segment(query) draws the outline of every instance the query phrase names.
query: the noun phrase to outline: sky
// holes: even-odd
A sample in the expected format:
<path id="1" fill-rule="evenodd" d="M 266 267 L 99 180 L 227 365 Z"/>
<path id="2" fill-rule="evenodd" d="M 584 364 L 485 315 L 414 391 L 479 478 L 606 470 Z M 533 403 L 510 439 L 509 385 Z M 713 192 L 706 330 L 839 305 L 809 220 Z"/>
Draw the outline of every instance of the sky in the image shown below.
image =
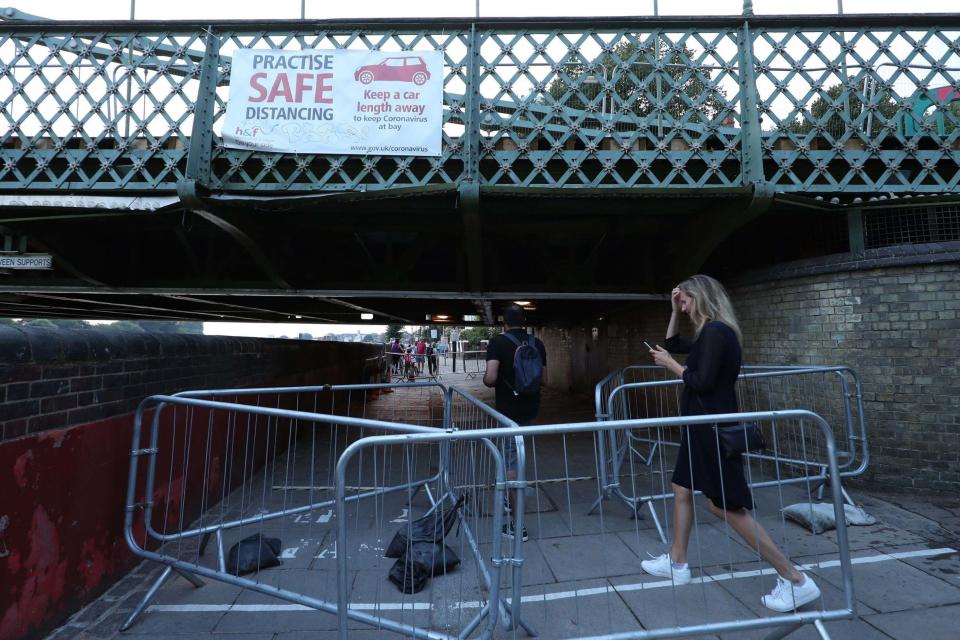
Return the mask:
<path id="1" fill-rule="evenodd" d="M 71 0 L 15 0 L 9 5 L 23 12 L 51 19 L 125 20 L 133 17 L 144 20 L 201 19 L 299 19 L 303 10 L 306 19 L 446 17 L 469 17 L 478 14 L 482 17 L 593 16 L 654 16 L 654 0 L 595 0 L 591 2 L 572 2 L 567 0 L 458 0 L 398 2 L 394 0 L 368 0 L 356 3 L 325 0 L 165 0 L 97 0 L 90 2 Z M 782 0 L 754 0 L 754 13 L 759 14 L 835 14 L 841 4 L 844 13 L 948 13 L 958 11 L 958 0 L 917 0 L 907 3 L 902 0 L 810 0 L 786 2 Z M 320 336 L 330 333 L 383 332 L 385 325 L 345 325 L 205 323 L 205 333 L 218 335 L 295 336 L 302 332 Z M 742 0 L 657 0 L 658 15 L 730 15 L 742 12 Z"/>
<path id="2" fill-rule="evenodd" d="M 337 334 L 355 334 L 359 330 L 361 334 L 376 333 L 383 333 L 387 325 L 341 325 L 319 324 L 279 323 L 246 323 L 224 322 L 204 322 L 204 332 L 207 335 L 278 337 L 296 337 L 301 333 L 308 333 L 315 337 L 320 337 L 330 333 Z"/>
<path id="3" fill-rule="evenodd" d="M 133 0 L 135 18 L 147 20 L 178 19 L 300 19 L 302 5 L 307 19 L 324 19 L 370 17 L 438 17 L 473 16 L 477 12 L 478 0 L 458 0 L 397 2 L 393 0 L 367 0 L 355 3 L 325 0 L 187 0 Z M 562 0 L 479 0 L 479 12 L 482 17 L 505 16 L 548 16 L 653 15 L 654 0 L 596 0 L 589 2 Z M 8 5 L 24 12 L 53 19 L 129 19 L 131 12 L 131 0 L 96 0 L 88 2 L 73 0 L 15 0 Z M 844 13 L 917 13 L 958 12 L 958 0 L 840 0 Z M 659 15 L 721 15 L 740 14 L 743 0 L 657 0 Z M 837 12 L 838 0 L 791 0 L 753 0 L 754 12 L 758 14 L 824 14 Z"/>

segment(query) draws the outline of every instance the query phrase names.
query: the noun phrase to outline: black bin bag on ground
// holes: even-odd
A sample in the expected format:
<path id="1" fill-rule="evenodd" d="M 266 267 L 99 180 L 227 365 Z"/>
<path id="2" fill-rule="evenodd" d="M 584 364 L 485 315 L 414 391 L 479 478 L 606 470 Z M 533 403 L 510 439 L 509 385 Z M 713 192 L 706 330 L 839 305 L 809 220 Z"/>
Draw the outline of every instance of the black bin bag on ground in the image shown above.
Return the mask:
<path id="1" fill-rule="evenodd" d="M 430 577 L 443 575 L 451 571 L 459 565 L 460 560 L 454 551 L 444 544 L 428 542 L 415 542 L 410 547 L 393 565 L 388 575 L 389 580 L 395 584 L 402 592 L 410 594 L 419 592 L 424 588 Z"/>
<path id="2" fill-rule="evenodd" d="M 423 565 L 428 568 L 431 576 L 437 576 L 445 574 L 456 568 L 460 563 L 460 559 L 450 547 L 442 543 L 420 542 L 415 542 L 399 560 L 407 559 Z"/>
<path id="3" fill-rule="evenodd" d="M 432 512 L 400 528 L 395 535 L 388 546 L 384 555 L 388 558 L 399 558 L 408 551 L 408 547 L 417 542 L 442 543 L 445 537 L 457 522 L 458 518 L 458 512 L 465 500 L 465 496 L 461 496 L 453 506 L 448 506 L 445 500 Z"/>
<path id="4" fill-rule="evenodd" d="M 390 570 L 388 575 L 388 579 L 397 586 L 400 591 L 407 594 L 419 593 L 425 587 L 431 574 L 428 567 L 418 562 L 407 560 L 405 555 L 396 561 Z"/>
<path id="5" fill-rule="evenodd" d="M 277 538 L 266 538 L 259 534 L 254 534 L 233 545 L 228 551 L 226 559 L 226 569 L 228 573 L 238 576 L 283 564 L 279 558 L 283 543 Z"/>

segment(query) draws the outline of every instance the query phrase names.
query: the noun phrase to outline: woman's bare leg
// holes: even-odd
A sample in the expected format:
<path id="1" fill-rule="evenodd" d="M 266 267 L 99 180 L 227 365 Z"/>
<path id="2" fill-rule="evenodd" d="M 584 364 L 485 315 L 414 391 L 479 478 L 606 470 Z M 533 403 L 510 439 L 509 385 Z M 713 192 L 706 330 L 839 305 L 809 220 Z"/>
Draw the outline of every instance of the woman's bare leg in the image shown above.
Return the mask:
<path id="1" fill-rule="evenodd" d="M 686 563 L 688 550 L 689 540 L 693 522 L 693 512 L 694 506 L 692 490 L 672 483 L 672 488 L 674 495 L 673 519 L 674 533 L 671 549 L 671 560 L 676 563 Z"/>
<path id="2" fill-rule="evenodd" d="M 780 576 L 797 584 L 803 582 L 803 576 L 782 552 L 772 540 L 763 526 L 758 523 L 747 509 L 742 509 L 735 511 L 726 511 L 717 507 L 711 500 L 708 507 L 718 518 L 726 520 L 730 525 L 752 549 L 758 550 L 761 556 L 772 565 Z"/>

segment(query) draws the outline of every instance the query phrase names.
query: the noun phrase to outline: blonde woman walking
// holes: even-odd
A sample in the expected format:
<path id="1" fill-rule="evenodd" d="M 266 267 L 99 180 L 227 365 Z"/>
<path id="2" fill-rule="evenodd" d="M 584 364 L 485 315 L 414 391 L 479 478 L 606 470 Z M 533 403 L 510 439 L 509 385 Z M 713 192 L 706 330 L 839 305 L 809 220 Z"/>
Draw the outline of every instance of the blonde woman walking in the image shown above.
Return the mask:
<path id="1" fill-rule="evenodd" d="M 691 574 L 687 561 L 689 539 L 693 522 L 693 491 L 701 491 L 708 499 L 711 512 L 728 523 L 752 549 L 758 549 L 761 556 L 775 568 L 779 576 L 774 591 L 762 598 L 763 605 L 778 612 L 790 611 L 820 598 L 820 590 L 811 578 L 798 570 L 775 545 L 766 530 L 752 517 L 753 499 L 745 478 L 742 459 L 721 459 L 712 425 L 692 425 L 683 429 L 678 459 L 672 476 L 674 537 L 669 553 L 641 562 L 642 567 L 647 573 L 672 579 L 676 586 L 690 583 Z M 681 402 L 681 415 L 699 415 L 739 412 L 735 384 L 742 365 L 741 334 L 732 305 L 723 286 L 711 276 L 695 275 L 679 284 L 671 293 L 672 312 L 666 334 L 665 348 L 658 346 L 650 352 L 655 362 L 682 378 L 684 386 Z M 691 339 L 679 336 L 680 313 L 689 317 L 696 329 L 695 337 Z M 685 365 L 680 365 L 670 353 L 688 353 Z"/>

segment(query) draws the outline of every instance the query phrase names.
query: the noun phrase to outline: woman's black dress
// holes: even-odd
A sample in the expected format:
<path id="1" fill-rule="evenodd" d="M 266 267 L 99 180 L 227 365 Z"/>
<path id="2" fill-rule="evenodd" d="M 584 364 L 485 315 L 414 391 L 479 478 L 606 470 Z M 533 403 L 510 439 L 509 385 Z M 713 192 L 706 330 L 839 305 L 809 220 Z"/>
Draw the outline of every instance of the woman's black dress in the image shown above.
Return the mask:
<path id="1" fill-rule="evenodd" d="M 672 353 L 688 353 L 683 379 L 685 384 L 681 400 L 681 415 L 696 415 L 739 412 L 735 386 L 742 359 L 741 348 L 735 332 L 721 321 L 711 321 L 705 324 L 696 340 L 674 336 L 666 341 L 665 348 Z M 677 463 L 672 476 L 672 482 L 692 490 L 699 490 L 718 507 L 732 510 L 753 509 L 752 495 L 746 482 L 741 458 L 721 460 L 713 425 L 684 426 Z"/>

